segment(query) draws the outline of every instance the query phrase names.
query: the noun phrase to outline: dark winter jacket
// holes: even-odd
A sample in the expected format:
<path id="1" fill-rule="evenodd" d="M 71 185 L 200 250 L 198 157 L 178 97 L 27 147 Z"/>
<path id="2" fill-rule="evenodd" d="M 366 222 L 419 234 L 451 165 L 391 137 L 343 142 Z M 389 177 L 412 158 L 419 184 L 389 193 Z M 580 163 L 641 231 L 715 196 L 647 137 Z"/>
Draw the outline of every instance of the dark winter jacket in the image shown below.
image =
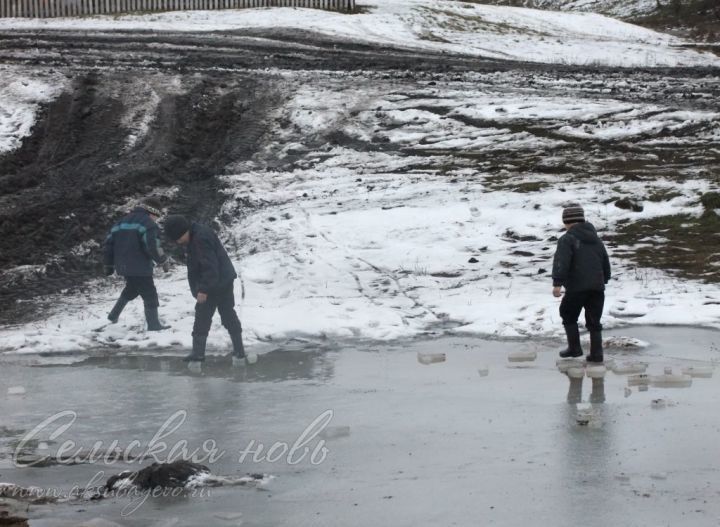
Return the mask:
<path id="1" fill-rule="evenodd" d="M 228 255 L 214 231 L 208 227 L 197 223 L 192 223 L 190 230 L 190 238 L 187 250 L 188 279 L 193 296 L 197 296 L 199 292 L 210 294 L 227 286 L 238 276 Z"/>
<path id="2" fill-rule="evenodd" d="M 124 217 L 116 224 L 112 228 L 105 242 L 105 251 L 104 262 L 107 267 L 114 267 L 117 274 L 125 277 L 152 276 L 153 272 L 153 260 L 160 264 L 164 262 L 166 258 L 160 246 L 158 234 L 158 226 L 144 209 L 138 207 Z"/>
<path id="3" fill-rule="evenodd" d="M 587 222 L 575 224 L 563 235 L 559 238 L 553 264 L 552 280 L 555 287 L 564 286 L 567 292 L 596 291 L 602 291 L 611 277 L 611 270 L 608 254 L 593 225 Z"/>

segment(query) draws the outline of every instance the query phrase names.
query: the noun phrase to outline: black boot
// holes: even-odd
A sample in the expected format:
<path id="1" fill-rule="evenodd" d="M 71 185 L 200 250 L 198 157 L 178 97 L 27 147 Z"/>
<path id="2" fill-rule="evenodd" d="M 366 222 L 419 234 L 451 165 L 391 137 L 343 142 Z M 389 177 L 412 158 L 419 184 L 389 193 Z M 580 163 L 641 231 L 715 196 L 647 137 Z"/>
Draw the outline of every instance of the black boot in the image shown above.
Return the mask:
<path id="1" fill-rule="evenodd" d="M 568 325 L 570 324 L 564 326 L 566 334 L 568 345 L 567 349 L 559 353 L 561 358 L 581 357 L 583 353 L 580 342 L 579 328 L 577 324 Z"/>
<path id="2" fill-rule="evenodd" d="M 601 331 L 590 331 L 590 353 L 587 357 L 587 362 L 599 363 L 603 363 L 604 359 L 602 340 L 602 335 Z"/>
<path id="3" fill-rule="evenodd" d="M 197 361 L 205 361 L 205 350 L 206 346 L 207 336 L 193 336 L 193 343 L 192 352 L 182 359 L 186 362 Z"/>
<path id="4" fill-rule="evenodd" d="M 236 358 L 241 359 L 245 357 L 245 353 L 244 346 L 242 340 L 242 331 L 238 331 L 230 334 L 233 346 L 233 351 L 232 355 Z"/>
<path id="5" fill-rule="evenodd" d="M 121 296 L 116 302 L 114 306 L 106 318 L 113 324 L 118 322 L 119 317 L 121 313 L 128 303 L 128 300 L 127 300 Z"/>
<path id="6" fill-rule="evenodd" d="M 159 320 L 158 309 L 157 307 L 150 307 L 152 308 L 145 307 L 145 315 L 147 323 L 147 331 L 160 331 L 171 327 L 166 325 L 161 325 Z"/>

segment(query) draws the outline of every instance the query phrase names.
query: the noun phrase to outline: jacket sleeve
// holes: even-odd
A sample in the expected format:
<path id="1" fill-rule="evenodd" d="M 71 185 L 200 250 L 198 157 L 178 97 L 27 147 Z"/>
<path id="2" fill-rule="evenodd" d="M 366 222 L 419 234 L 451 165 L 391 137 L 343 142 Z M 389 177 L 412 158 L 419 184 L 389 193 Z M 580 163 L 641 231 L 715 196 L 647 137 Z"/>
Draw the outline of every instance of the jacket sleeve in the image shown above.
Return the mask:
<path id="1" fill-rule="evenodd" d="M 559 287 L 565 285 L 567 281 L 572 263 L 573 253 L 573 246 L 572 241 L 567 234 L 560 237 L 557 244 L 557 248 L 554 256 L 552 276 L 554 287 Z"/>
<path id="2" fill-rule="evenodd" d="M 198 240 L 197 254 L 199 267 L 198 277 L 196 287 L 198 293 L 207 293 L 219 284 L 219 275 L 220 267 L 218 257 L 212 240 L 205 236 Z"/>
<path id="3" fill-rule="evenodd" d="M 604 276 L 605 284 L 607 284 L 611 278 L 611 267 L 609 258 L 607 250 L 604 244 L 602 245 L 603 257 L 603 272 Z"/>
<path id="4" fill-rule="evenodd" d="M 105 240 L 104 249 L 104 265 L 108 267 L 114 266 L 114 243 L 113 234 L 114 233 L 110 232 Z"/>
<path id="5" fill-rule="evenodd" d="M 160 245 L 160 242 L 158 234 L 158 225 L 150 221 L 142 238 L 144 248 L 149 257 L 157 263 L 162 264 L 167 258 Z"/>

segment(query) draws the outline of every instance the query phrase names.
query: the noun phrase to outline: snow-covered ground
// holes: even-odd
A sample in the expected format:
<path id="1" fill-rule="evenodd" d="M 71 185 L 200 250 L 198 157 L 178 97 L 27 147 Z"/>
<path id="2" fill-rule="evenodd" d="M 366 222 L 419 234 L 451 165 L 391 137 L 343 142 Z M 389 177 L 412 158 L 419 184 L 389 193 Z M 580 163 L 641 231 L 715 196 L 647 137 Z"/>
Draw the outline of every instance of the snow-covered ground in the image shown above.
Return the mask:
<path id="1" fill-rule="evenodd" d="M 525 4 L 537 8 L 572 11 L 601 13 L 605 15 L 626 19 L 631 17 L 647 15 L 657 9 L 660 4 L 657 0 L 525 0 Z M 491 0 L 486 3 L 505 3 L 503 0 L 495 1 Z"/>
<path id="2" fill-rule="evenodd" d="M 686 41 L 593 13 L 569 13 L 441 0 L 394 0 L 385 2 L 369 1 L 357 2 L 368 11 L 353 16 L 317 10 L 284 8 L 213 11 L 173 12 L 159 14 L 85 17 L 78 19 L 58 19 L 36 20 L 0 19 L 0 29 L 56 29 L 204 31 L 231 30 L 254 28 L 294 28 L 314 31 L 329 36 L 380 45 L 386 45 L 448 53 L 459 53 L 495 59 L 582 65 L 608 65 L 640 67 L 720 65 L 720 58 L 710 53 L 677 48 Z"/>
<path id="3" fill-rule="evenodd" d="M 535 76 L 533 96 L 508 88 L 519 83 L 511 74 L 473 74 L 461 82 L 398 82 L 377 77 L 348 79 L 336 74 L 278 72 L 293 94 L 274 115 L 275 127 L 255 159 L 229 168 L 226 203 L 221 217 L 234 218 L 221 234 L 242 275 L 246 294 L 242 301 L 239 281 L 236 292 L 248 343 L 302 336 L 314 337 L 392 339 L 442 331 L 510 337 L 558 336 L 561 326 L 549 276 L 562 207 L 578 201 L 605 238 L 617 231 L 620 222 L 683 213 L 700 215 L 699 195 L 713 188 L 711 181 L 693 175 L 702 170 L 702 158 L 696 167 L 657 172 L 652 182 L 618 177 L 609 166 L 653 159 L 667 149 L 717 149 L 719 112 L 603 95 L 581 95 L 595 80 Z M 66 351 L 111 345 L 126 348 L 189 347 L 194 305 L 181 266 L 168 276 L 157 276 L 162 317 L 173 329 L 158 333 L 145 333 L 141 302 L 131 303 L 118 324 L 99 330 L 122 285 L 119 279 L 95 283 L 88 293 L 61 296 L 62 309 L 42 322 L 0 330 L 1 348 L 17 352 Z M 614 277 L 609 286 L 605 322 L 607 328 L 627 324 L 684 324 L 720 327 L 720 287 L 676 278 L 661 271 L 638 268 L 614 256 Z M 571 163 L 591 168 L 594 175 L 549 173 L 542 167 Z M 228 349 L 229 338 L 217 319 L 209 340 L 211 348 Z M 642 213 L 617 208 L 612 202 L 627 195 L 644 202 Z M 480 155 L 507 162 L 507 168 L 485 168 Z M 617 92 L 627 82 L 621 77 L 601 83 Z M 292 171 L 266 168 L 295 157 Z M 660 200 L 648 196 L 666 191 L 675 196 Z M 626 252 L 643 245 L 617 247 L 610 252 Z M 628 143 L 634 145 L 630 154 L 619 154 Z M 528 163 L 527 168 L 510 167 L 510 163 Z M 592 150 L 597 159 L 583 159 Z M 330 136 L 343 138 L 331 145 Z M 250 213 L 242 203 L 255 205 Z M 604 145 L 620 144 L 618 151 Z"/>
<path id="4" fill-rule="evenodd" d="M 41 104 L 50 101 L 60 94 L 67 81 L 62 75 L 25 76 L 21 74 L 13 75 L 1 75 L 0 80 L 0 155 L 18 148 L 22 143 L 22 139 L 29 135 L 36 120 L 36 114 Z"/>

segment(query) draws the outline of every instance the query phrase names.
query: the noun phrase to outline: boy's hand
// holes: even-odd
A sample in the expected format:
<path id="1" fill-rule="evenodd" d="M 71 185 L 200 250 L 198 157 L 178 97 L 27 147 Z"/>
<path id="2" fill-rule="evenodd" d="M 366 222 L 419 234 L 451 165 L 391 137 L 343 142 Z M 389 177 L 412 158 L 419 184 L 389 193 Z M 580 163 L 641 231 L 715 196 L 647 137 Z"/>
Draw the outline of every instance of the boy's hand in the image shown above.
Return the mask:
<path id="1" fill-rule="evenodd" d="M 202 304 L 206 302 L 207 300 L 207 294 L 202 292 L 198 292 L 196 299 L 198 304 Z"/>
<path id="2" fill-rule="evenodd" d="M 553 287 L 553 291 L 552 292 L 554 297 L 558 298 L 562 296 L 562 294 L 561 287 Z"/>

